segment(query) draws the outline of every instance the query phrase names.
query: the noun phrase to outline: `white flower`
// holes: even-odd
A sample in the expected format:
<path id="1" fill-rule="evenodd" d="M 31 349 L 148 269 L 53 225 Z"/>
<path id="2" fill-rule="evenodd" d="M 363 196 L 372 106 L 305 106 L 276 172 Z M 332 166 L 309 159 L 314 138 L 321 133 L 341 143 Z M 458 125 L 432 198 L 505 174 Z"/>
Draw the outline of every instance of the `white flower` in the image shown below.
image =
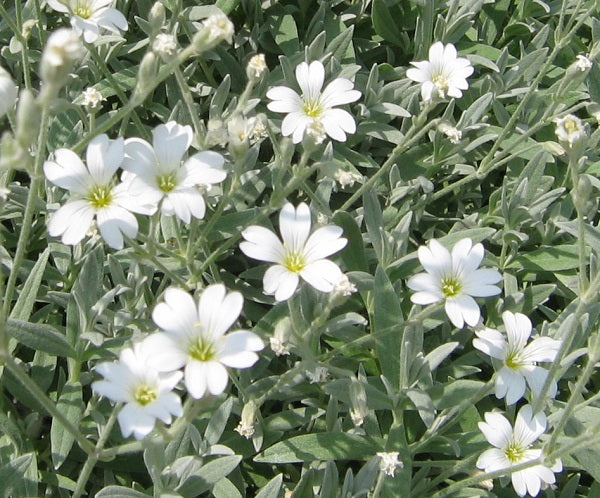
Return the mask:
<path id="1" fill-rule="evenodd" d="M 334 175 L 334 179 L 339 183 L 341 188 L 351 187 L 355 184 L 353 183 L 362 181 L 363 177 L 362 175 L 349 171 L 344 170 L 340 168 L 336 171 Z"/>
<path id="2" fill-rule="evenodd" d="M 380 459 L 379 466 L 380 471 L 389 476 L 394 477 L 395 472 L 397 468 L 402 468 L 404 467 L 403 463 L 399 460 L 399 452 L 378 452 L 377 455 Z"/>
<path id="3" fill-rule="evenodd" d="M 441 132 L 445 134 L 449 141 L 453 144 L 458 144 L 462 138 L 462 132 L 456 128 L 447 124 L 448 123 L 442 123 L 438 128 Z"/>
<path id="4" fill-rule="evenodd" d="M 268 294 L 274 294 L 277 301 L 283 301 L 292 296 L 299 282 L 300 277 L 318 290 L 324 292 L 331 292 L 342 275 L 340 268 L 334 263 L 324 258 L 344 248 L 348 240 L 341 237 L 342 230 L 339 226 L 330 225 L 319 228 L 311 235 L 311 216 L 309 207 L 302 202 L 296 210 L 291 203 L 287 203 L 281 210 L 279 218 L 279 227 L 283 240 L 283 244 L 272 231 L 260 226 L 250 226 L 241 233 L 245 240 L 240 245 L 240 249 L 248 256 L 257 260 L 276 263 L 266 271 L 263 279 L 264 291 Z"/>
<path id="5" fill-rule="evenodd" d="M 480 310 L 473 297 L 486 297 L 499 294 L 502 290 L 493 284 L 498 283 L 502 277 L 495 269 L 478 269 L 484 255 L 484 249 L 481 243 L 473 245 L 471 239 L 465 238 L 456 243 L 451 253 L 435 239 L 430 240 L 427 246 L 421 246 L 418 250 L 419 261 L 427 272 L 412 276 L 407 283 L 408 287 L 417 292 L 411 296 L 411 301 L 416 304 L 425 305 L 445 301 L 445 310 L 452 323 L 458 328 L 462 328 L 465 322 L 472 327 L 478 324 L 480 317 Z"/>
<path id="6" fill-rule="evenodd" d="M 584 55 L 580 54 L 575 57 L 577 58 L 576 59 L 575 66 L 579 71 L 584 72 L 588 70 L 592 67 L 592 61 L 587 57 Z"/>
<path id="7" fill-rule="evenodd" d="M 257 81 L 267 72 L 268 68 L 266 64 L 265 55 L 261 53 L 253 55 L 246 66 L 246 72 L 247 76 L 250 80 Z"/>
<path id="8" fill-rule="evenodd" d="M 125 158 L 123 162 L 124 175 L 123 179 L 130 182 L 131 191 L 146 198 L 149 203 L 160 204 L 161 211 L 168 215 L 175 215 L 185 223 L 189 223 L 192 216 L 200 219 L 204 217 L 206 207 L 204 199 L 197 187 L 219 183 L 225 179 L 226 173 L 222 168 L 224 161 L 223 156 L 215 152 L 205 151 L 194 154 L 182 163 L 182 159 L 194 138 L 191 126 L 182 126 L 173 121 L 157 126 L 153 131 L 153 145 L 140 138 L 126 139 L 125 144 Z"/>
<path id="9" fill-rule="evenodd" d="M 468 89 L 467 78 L 475 71 L 467 59 L 457 57 L 456 47 L 450 43 L 444 46 L 442 42 L 436 42 L 429 48 L 429 60 L 410 63 L 416 67 L 408 69 L 406 74 L 408 78 L 421 84 L 421 94 L 424 101 L 429 101 L 437 97 L 444 98 L 449 97 L 462 98 L 462 90 Z"/>
<path id="10" fill-rule="evenodd" d="M 170 424 L 173 416 L 177 417 L 182 415 L 181 399 L 172 390 L 181 379 L 182 373 L 178 371 L 162 375 L 148 364 L 148 349 L 143 342 L 120 352 L 119 362 L 105 362 L 96 366 L 95 370 L 104 377 L 104 380 L 92 382 L 92 389 L 99 394 L 117 403 L 126 403 L 117 416 L 123 437 L 127 437 L 133 433 L 134 437 L 139 440 L 151 432 L 154 427 L 156 417 L 166 424 Z"/>
<path id="11" fill-rule="evenodd" d="M 568 114 L 562 118 L 557 118 L 553 121 L 556 123 L 556 128 L 555 132 L 561 144 L 567 148 L 571 148 L 583 142 L 587 136 L 587 131 L 586 127 L 580 118 L 572 114 Z"/>
<path id="12" fill-rule="evenodd" d="M 361 92 L 353 89 L 353 84 L 350 80 L 343 78 L 336 78 L 321 91 L 324 82 L 325 72 L 323 64 L 318 61 L 313 61 L 310 65 L 305 62 L 300 63 L 296 68 L 296 79 L 303 94 L 300 95 L 289 87 L 277 86 L 270 89 L 266 95 L 272 100 L 267 107 L 272 111 L 276 112 L 287 113 L 282 122 L 281 131 L 284 136 L 292 135 L 293 143 L 300 143 L 309 128 L 314 136 L 316 129 L 314 123 L 320 124 L 326 133 L 332 138 L 342 142 L 346 140 L 346 133 L 353 133 L 357 130 L 353 116 L 345 110 L 333 108 L 356 101 L 360 98 Z"/>
<path id="13" fill-rule="evenodd" d="M 485 414 L 485 422 L 479 422 L 479 427 L 489 443 L 495 447 L 484 451 L 480 456 L 476 465 L 487 473 L 494 472 L 505 469 L 509 471 L 510 467 L 540 458 L 542 454 L 542 449 L 530 449 L 531 445 L 543 434 L 546 428 L 546 418 L 542 411 L 533 416 L 531 406 L 527 405 L 522 407 L 517 415 L 514 429 L 506 418 L 499 413 L 489 412 Z M 562 472 L 562 464 L 560 458 L 550 467 L 539 464 L 511 473 L 512 484 L 517 494 L 522 497 L 528 492 L 532 496 L 537 496 L 543 484 L 553 484 L 555 480 L 554 472 Z"/>
<path id="14" fill-rule="evenodd" d="M 243 303 L 242 295 L 238 292 L 227 293 L 225 286 L 221 284 L 214 284 L 207 287 L 200 296 L 198 303 L 186 292 L 177 288 L 168 288 L 164 295 L 165 301 L 155 307 L 152 316 L 155 323 L 164 331 L 150 335 L 145 341 L 151 351 L 150 362 L 160 371 L 173 371 L 185 366 L 184 379 L 185 385 L 191 396 L 197 399 L 205 395 L 207 391 L 214 395 L 222 393 L 227 386 L 228 374 L 225 367 L 240 368 L 248 368 L 258 360 L 258 355 L 254 352 L 262 350 L 264 346 L 262 341 L 255 333 L 245 330 L 236 330 L 228 334 L 225 334 L 239 316 Z"/>
<path id="15" fill-rule="evenodd" d="M 211 15 L 204 20 L 202 24 L 204 28 L 208 31 L 208 41 L 213 43 L 222 41 L 223 40 L 230 44 L 231 44 L 234 33 L 234 25 L 225 14 L 221 13 Z"/>
<path id="16" fill-rule="evenodd" d="M 8 111 L 14 107 L 17 97 L 17 88 L 10 74 L 0 66 L 0 117 L 4 115 Z"/>
<path id="17" fill-rule="evenodd" d="M 548 371 L 536 365 L 536 362 L 550 362 L 555 360 L 562 342 L 548 337 L 538 337 L 526 345 L 532 331 L 532 324 L 528 317 L 520 313 L 513 314 L 509 311 L 505 311 L 502 316 L 506 331 L 506 337 L 499 331 L 488 328 L 476 331 L 477 338 L 473 339 L 473 346 L 492 357 L 502 361 L 503 367 L 498 371 L 495 387 L 496 397 L 500 399 L 506 397 L 506 403 L 511 406 L 524 395 L 527 382 L 535 396 L 539 396 L 548 375 Z M 552 382 L 548 395 L 554 397 L 557 390 L 556 382 Z"/>
<path id="18" fill-rule="evenodd" d="M 175 38 L 173 35 L 165 33 L 159 33 L 155 38 L 152 44 L 153 51 L 159 54 L 168 56 L 172 55 L 176 52 L 177 48 L 177 43 Z"/>
<path id="19" fill-rule="evenodd" d="M 83 96 L 82 105 L 91 109 L 97 109 L 100 105 L 102 101 L 106 100 L 99 91 L 92 87 L 87 87 L 82 94 Z"/>
<path id="20" fill-rule="evenodd" d="M 319 383 L 323 383 L 327 381 L 329 373 L 327 368 L 322 366 L 318 366 L 313 370 L 309 370 L 305 371 L 305 375 L 311 384 Z"/>
<path id="21" fill-rule="evenodd" d="M 78 34 L 82 34 L 85 41 L 91 43 L 97 40 L 101 28 L 117 34 L 128 29 L 128 24 L 126 19 L 122 13 L 116 9 L 109 7 L 113 2 L 113 0 L 47 0 L 48 5 L 56 11 L 72 15 L 71 20 L 71 25 Z"/>
<path id="22" fill-rule="evenodd" d="M 236 115 L 227 121 L 228 140 L 231 148 L 236 151 L 243 151 L 248 148 L 249 138 L 252 134 L 254 126 L 255 120 L 246 119 L 246 118 L 240 115 Z"/>
<path id="23" fill-rule="evenodd" d="M 48 231 L 51 236 L 62 236 L 62 243 L 73 246 L 83 239 L 95 220 L 102 236 L 110 247 L 120 250 L 123 246 L 123 234 L 130 238 L 136 237 L 139 224 L 131 211 L 148 215 L 152 210 L 152 206 L 145 204 L 144 200 L 136 197 L 129 191 L 128 183 L 115 184 L 114 175 L 124 158 L 123 139 L 111 140 L 105 135 L 99 135 L 89 143 L 86 154 L 86 166 L 73 151 L 66 149 L 59 149 L 54 152 L 54 161 L 45 161 L 44 172 L 48 180 L 58 186 L 71 192 L 70 199 L 52 215 L 48 223 Z"/>

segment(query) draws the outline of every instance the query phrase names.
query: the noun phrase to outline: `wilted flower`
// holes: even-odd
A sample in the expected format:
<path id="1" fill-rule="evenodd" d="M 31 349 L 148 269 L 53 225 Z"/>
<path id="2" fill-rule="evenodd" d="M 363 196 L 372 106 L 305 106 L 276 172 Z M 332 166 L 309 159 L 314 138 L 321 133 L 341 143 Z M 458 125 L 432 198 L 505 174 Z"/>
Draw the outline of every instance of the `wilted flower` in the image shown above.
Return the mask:
<path id="1" fill-rule="evenodd" d="M 505 469 L 510 473 L 510 467 L 540 458 L 542 454 L 542 449 L 530 449 L 531 445 L 546 431 L 546 416 L 541 412 L 533 416 L 531 405 L 525 405 L 520 410 L 516 418 L 514 429 L 506 418 L 499 413 L 489 412 L 485 414 L 485 422 L 479 422 L 479 427 L 489 443 L 495 447 L 484 451 L 480 456 L 476 465 L 487 473 L 494 472 Z M 554 473 L 562 471 L 562 462 L 558 458 L 551 467 L 541 464 L 537 464 L 522 470 L 511 473 L 512 484 L 517 494 L 521 497 L 528 493 L 532 496 L 537 496 L 543 484 L 553 484 L 555 480 Z"/>
<path id="2" fill-rule="evenodd" d="M 170 424 L 173 416 L 181 416 L 183 412 L 180 398 L 172 391 L 182 377 L 182 373 L 178 371 L 162 375 L 148 364 L 148 350 L 143 343 L 138 343 L 131 348 L 123 349 L 120 354 L 118 362 L 105 362 L 95 366 L 95 371 L 103 376 L 104 380 L 92 382 L 92 389 L 99 394 L 104 396 L 117 403 L 126 403 L 117 416 L 123 437 L 127 437 L 133 433 L 135 439 L 141 439 L 151 432 L 154 427 L 156 418 L 160 419 L 166 424 Z"/>
<path id="3" fill-rule="evenodd" d="M 416 67 L 408 69 L 406 74 L 408 78 L 421 84 L 421 95 L 424 101 L 429 101 L 437 97 L 441 98 L 452 97 L 458 98 L 462 97 L 462 90 L 468 89 L 467 79 L 474 71 L 468 59 L 457 57 L 456 47 L 450 43 L 444 46 L 442 42 L 436 42 L 429 49 L 429 60 L 410 63 Z"/>
<path id="4" fill-rule="evenodd" d="M 100 105 L 102 101 L 106 100 L 99 91 L 92 87 L 87 87 L 82 94 L 83 97 L 82 104 L 84 106 L 91 110 L 97 109 Z"/>
<path id="5" fill-rule="evenodd" d="M 445 135 L 452 144 L 458 144 L 462 138 L 462 132 L 455 127 L 451 126 L 446 123 L 442 123 L 438 128 L 441 132 L 445 134 Z"/>
<path id="6" fill-rule="evenodd" d="M 592 67 L 592 61 L 584 55 L 581 54 L 576 56 L 576 59 L 575 66 L 579 71 L 584 72 L 588 70 Z"/>
<path id="7" fill-rule="evenodd" d="M 160 33 L 156 35 L 156 36 L 152 44 L 152 48 L 154 52 L 161 55 L 168 56 L 172 55 L 176 52 L 177 48 L 177 42 L 174 36 L 170 34 L 164 33 Z"/>
<path id="8" fill-rule="evenodd" d="M 271 231 L 261 226 L 250 226 L 241 233 L 245 240 L 240 245 L 240 249 L 248 256 L 257 260 L 276 263 L 266 271 L 263 280 L 264 289 L 267 294 L 274 294 L 277 301 L 283 301 L 292 296 L 299 282 L 300 277 L 318 290 L 330 293 L 342 275 L 340 268 L 334 263 L 324 258 L 344 248 L 348 240 L 341 237 L 342 231 L 340 227 L 331 225 L 318 228 L 311 236 L 311 216 L 309 207 L 302 202 L 296 210 L 291 203 L 287 203 L 280 212 L 279 227 L 284 243 Z"/>
<path id="9" fill-rule="evenodd" d="M 214 14 L 205 19 L 202 26 L 208 31 L 208 41 L 214 43 L 219 42 L 223 40 L 230 44 L 231 44 L 234 33 L 234 25 L 225 14 L 222 13 Z"/>
<path id="10" fill-rule="evenodd" d="M 500 281 L 502 277 L 495 269 L 478 269 L 484 255 L 484 249 L 481 243 L 473 245 L 471 239 L 465 238 L 456 243 L 451 253 L 436 240 L 431 238 L 427 246 L 421 246 L 418 250 L 419 261 L 427 272 L 412 276 L 407 283 L 408 287 L 417 292 L 411 296 L 411 301 L 416 304 L 426 305 L 444 301 L 446 313 L 455 327 L 462 328 L 465 322 L 472 327 L 478 324 L 480 317 L 480 309 L 473 297 L 486 297 L 496 295 L 501 292 L 500 288 L 494 285 Z"/>
<path id="11" fill-rule="evenodd" d="M 269 70 L 266 64 L 265 55 L 261 53 L 253 55 L 246 66 L 246 73 L 249 80 L 253 81 L 257 81 Z"/>
<path id="12" fill-rule="evenodd" d="M 347 171 L 340 168 L 336 171 L 334 175 L 334 179 L 338 182 L 341 188 L 352 187 L 355 182 L 359 182 L 363 179 L 362 175 L 355 173 L 351 171 Z"/>
<path id="13" fill-rule="evenodd" d="M 313 370 L 309 370 L 305 371 L 305 375 L 311 384 L 322 383 L 327 381 L 329 373 L 327 368 L 322 366 L 318 366 Z"/>
<path id="14" fill-rule="evenodd" d="M 84 40 L 90 44 L 97 40 L 101 28 L 117 34 L 121 31 L 126 31 L 128 28 L 127 20 L 121 12 L 114 8 L 108 7 L 114 2 L 111 0 L 47 0 L 48 5 L 56 11 L 72 15 L 71 22 L 72 28 L 79 34 L 83 35 Z"/>
<path id="15" fill-rule="evenodd" d="M 257 408 L 255 403 L 252 400 L 245 404 L 242 410 L 241 419 L 238 425 L 234 430 L 247 439 L 251 438 L 255 432 L 255 421 Z"/>
<path id="16" fill-rule="evenodd" d="M 305 62 L 300 63 L 296 68 L 296 79 L 303 94 L 300 95 L 289 87 L 283 86 L 277 86 L 270 89 L 266 95 L 273 101 L 266 106 L 273 112 L 287 113 L 281 125 L 281 131 L 284 136 L 291 136 L 294 143 L 301 142 L 305 134 L 310 134 L 315 139 L 323 138 L 321 130 L 332 138 L 342 142 L 346 140 L 346 133 L 353 133 L 357 130 L 353 116 L 345 110 L 333 108 L 356 101 L 360 98 L 361 92 L 353 89 L 354 85 L 351 81 L 345 78 L 336 78 L 321 91 L 324 82 L 325 72 L 323 64 L 318 61 L 313 61 L 310 65 Z"/>
<path id="17" fill-rule="evenodd" d="M 527 382 L 535 396 L 539 396 L 549 372 L 536 364 L 540 362 L 550 362 L 555 360 L 562 342 L 548 337 L 538 337 L 526 345 L 532 331 L 532 323 L 526 315 L 505 311 L 502 315 L 506 331 L 506 337 L 499 331 L 488 328 L 476 331 L 477 338 L 473 339 L 473 346 L 492 357 L 502 361 L 503 365 L 497 375 L 495 387 L 496 397 L 500 399 L 506 397 L 506 402 L 509 406 L 519 400 L 524 395 Z M 552 382 L 548 395 L 554 397 L 557 389 L 556 382 Z"/>
<path id="18" fill-rule="evenodd" d="M 0 117 L 4 115 L 8 111 L 14 107 L 17 97 L 17 88 L 9 73 L 0 66 Z"/>
<path id="19" fill-rule="evenodd" d="M 334 284 L 333 291 L 334 292 L 346 297 L 358 291 L 356 285 L 351 282 L 347 276 L 347 275 L 343 274 L 338 281 Z"/>
<path id="20" fill-rule="evenodd" d="M 171 287 L 165 291 L 164 301 L 155 307 L 152 316 L 155 323 L 165 331 L 152 334 L 145 341 L 150 352 L 149 356 L 151 364 L 160 371 L 173 371 L 185 366 L 184 383 L 191 396 L 197 399 L 203 397 L 207 391 L 214 395 L 222 393 L 225 389 L 229 378 L 226 367 L 239 368 L 249 368 L 259 359 L 256 353 L 264 348 L 262 340 L 255 333 L 245 330 L 238 330 L 226 333 L 240 315 L 243 303 L 243 296 L 238 292 L 228 292 L 223 284 L 213 284 L 204 289 L 197 304 L 190 294 L 180 289 Z"/>
<path id="21" fill-rule="evenodd" d="M 389 476 L 394 477 L 397 468 L 403 468 L 404 464 L 399 459 L 399 452 L 378 452 L 377 455 L 380 459 L 379 466 L 380 471 Z"/>
<path id="22" fill-rule="evenodd" d="M 160 204 L 161 211 L 168 215 L 175 215 L 185 223 L 189 223 L 192 216 L 200 219 L 204 217 L 206 207 L 204 199 L 197 187 L 220 183 L 225 179 L 226 174 L 222 167 L 225 161 L 222 155 L 212 151 L 197 152 L 182 163 L 182 158 L 190 146 L 193 138 L 192 128 L 171 121 L 166 124 L 157 126 L 153 131 L 153 145 L 140 138 L 132 138 L 125 141 L 125 157 L 122 168 L 127 171 L 122 178 L 130 183 L 130 191 L 145 198 L 149 203 Z"/>
<path id="23" fill-rule="evenodd" d="M 146 200 L 134 196 L 126 183 L 115 185 L 114 174 L 122 163 L 124 155 L 122 138 L 112 141 L 104 134 L 94 138 L 88 146 L 86 154 L 87 167 L 75 153 L 68 149 L 59 149 L 54 152 L 54 160 L 44 162 L 44 172 L 48 180 L 58 186 L 71 192 L 71 198 L 52 215 L 48 223 L 48 231 L 51 236 L 62 236 L 63 244 L 74 245 L 83 239 L 95 220 L 102 237 L 110 247 L 120 250 L 123 246 L 123 234 L 130 238 L 136 237 L 138 224 L 133 212 L 149 215 L 153 209 L 151 205 L 146 204 Z"/>
<path id="24" fill-rule="evenodd" d="M 582 143 L 587 138 L 587 131 L 586 127 L 580 118 L 572 114 L 568 114 L 562 118 L 557 118 L 553 121 L 556 123 L 556 128 L 555 132 L 560 143 L 565 147 L 570 149 Z"/>

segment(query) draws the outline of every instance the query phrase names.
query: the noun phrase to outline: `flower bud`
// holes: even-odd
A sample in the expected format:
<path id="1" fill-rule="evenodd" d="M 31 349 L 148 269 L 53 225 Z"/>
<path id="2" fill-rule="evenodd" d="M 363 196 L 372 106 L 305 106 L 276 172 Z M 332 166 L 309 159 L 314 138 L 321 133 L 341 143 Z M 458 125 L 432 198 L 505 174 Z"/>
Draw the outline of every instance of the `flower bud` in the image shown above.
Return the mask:
<path id="1" fill-rule="evenodd" d="M 160 1 L 155 2 L 150 11 L 148 20 L 153 34 L 158 33 L 162 28 L 165 24 L 166 18 L 165 9 L 163 5 Z"/>
<path id="2" fill-rule="evenodd" d="M 75 31 L 67 28 L 60 28 L 52 33 L 48 39 L 42 54 L 41 63 L 41 75 L 43 88 L 47 93 L 54 94 L 66 83 L 68 76 L 76 61 L 83 57 L 84 51 L 80 38 Z"/>
<path id="3" fill-rule="evenodd" d="M 351 419 L 355 426 L 361 426 L 368 413 L 367 396 L 363 383 L 353 376 L 349 387 L 351 408 L 349 412 Z"/>
<path id="4" fill-rule="evenodd" d="M 224 13 L 217 13 L 206 18 L 203 22 L 199 30 L 194 37 L 192 42 L 196 50 L 201 53 L 214 47 L 222 41 L 225 41 L 231 45 L 234 32 L 234 25 Z"/>
<path id="5" fill-rule="evenodd" d="M 0 117 L 7 113 L 9 110 L 13 108 L 17 97 L 17 88 L 9 73 L 0 66 Z"/>
<path id="6" fill-rule="evenodd" d="M 255 431 L 255 421 L 256 417 L 257 407 L 254 401 L 250 400 L 249 402 L 245 404 L 242 410 L 241 419 L 239 424 L 234 430 L 247 439 L 251 438 Z"/>
<path id="7" fill-rule="evenodd" d="M 291 321 L 289 317 L 284 317 L 276 325 L 273 337 L 270 338 L 270 347 L 277 356 L 289 355 L 290 351 L 288 342 L 291 332 Z"/>
<path id="8" fill-rule="evenodd" d="M 157 59 L 153 52 L 147 52 L 142 59 L 138 72 L 137 84 L 134 91 L 133 98 L 143 100 L 145 97 L 146 91 L 150 86 L 156 75 L 157 69 Z"/>
<path id="9" fill-rule="evenodd" d="M 236 115 L 227 122 L 228 138 L 230 151 L 234 157 L 238 158 L 244 155 L 249 147 L 249 137 L 252 131 L 251 123 L 241 115 Z"/>
<path id="10" fill-rule="evenodd" d="M 16 138 L 22 148 L 26 149 L 36 140 L 40 124 L 40 111 L 34 96 L 30 90 L 25 89 L 21 91 L 17 111 L 17 125 Z"/>

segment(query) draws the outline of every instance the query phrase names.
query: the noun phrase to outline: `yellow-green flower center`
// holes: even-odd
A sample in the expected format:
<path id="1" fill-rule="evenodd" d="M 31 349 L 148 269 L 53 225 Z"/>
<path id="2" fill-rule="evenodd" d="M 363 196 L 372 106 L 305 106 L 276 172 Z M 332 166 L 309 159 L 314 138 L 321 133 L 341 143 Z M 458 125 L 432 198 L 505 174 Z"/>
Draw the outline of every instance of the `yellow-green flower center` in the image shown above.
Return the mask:
<path id="1" fill-rule="evenodd" d="M 316 118 L 321 115 L 323 110 L 318 100 L 314 101 L 307 100 L 304 103 L 302 108 L 305 115 L 312 118 Z"/>
<path id="2" fill-rule="evenodd" d="M 87 199 L 92 206 L 97 209 L 103 208 L 110 205 L 112 201 L 112 196 L 111 187 L 104 185 L 95 185 L 89 193 Z"/>
<path id="3" fill-rule="evenodd" d="M 136 388 L 134 395 L 134 398 L 137 403 L 144 406 L 156 400 L 157 398 L 157 393 L 156 388 L 145 385 L 141 385 Z"/>
<path id="4" fill-rule="evenodd" d="M 295 251 L 291 251 L 286 254 L 283 264 L 289 271 L 295 273 L 299 273 L 306 265 L 306 261 L 303 254 Z"/>
<path id="5" fill-rule="evenodd" d="M 442 278 L 441 283 L 441 290 L 443 294 L 446 298 L 454 297 L 458 295 L 461 291 L 461 285 L 459 281 L 452 277 L 448 277 L 446 278 Z"/>
<path id="6" fill-rule="evenodd" d="M 88 2 L 84 1 L 85 2 L 78 2 L 76 6 L 73 9 L 73 14 L 80 17 L 84 19 L 88 19 L 91 15 L 92 13 L 91 8 Z"/>
<path id="7" fill-rule="evenodd" d="M 189 356 L 199 361 L 204 362 L 211 361 L 216 355 L 216 350 L 214 344 L 210 341 L 201 336 L 196 336 L 193 340 L 189 346 L 188 351 Z"/>
<path id="8" fill-rule="evenodd" d="M 439 74 L 434 74 L 431 79 L 432 82 L 438 90 L 442 95 L 443 96 L 445 95 L 449 88 L 449 84 L 448 80 L 444 74 L 438 73 Z"/>
<path id="9" fill-rule="evenodd" d="M 505 359 L 505 365 L 509 368 L 516 370 L 521 368 L 525 364 L 520 356 L 519 351 L 513 351 L 508 353 Z"/>
<path id="10" fill-rule="evenodd" d="M 579 132 L 579 127 L 577 121 L 569 118 L 564 121 L 564 127 L 568 134 L 573 134 Z"/>
<path id="11" fill-rule="evenodd" d="M 167 174 L 161 175 L 157 177 L 157 182 L 158 186 L 163 192 L 168 193 L 175 189 L 177 185 L 176 178 L 174 173 Z"/>
<path id="12" fill-rule="evenodd" d="M 504 450 L 505 455 L 508 460 L 514 464 L 521 462 L 525 454 L 526 448 L 516 442 L 511 442 Z"/>

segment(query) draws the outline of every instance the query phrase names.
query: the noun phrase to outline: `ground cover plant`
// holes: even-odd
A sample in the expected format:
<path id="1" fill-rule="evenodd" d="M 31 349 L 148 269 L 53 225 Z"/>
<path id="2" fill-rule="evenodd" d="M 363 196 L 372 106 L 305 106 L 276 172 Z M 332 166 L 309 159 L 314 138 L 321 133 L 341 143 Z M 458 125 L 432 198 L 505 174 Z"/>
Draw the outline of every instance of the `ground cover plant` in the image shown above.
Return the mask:
<path id="1" fill-rule="evenodd" d="M 0 492 L 1 496 L 196 497 L 408 497 L 543 496 L 568 498 L 600 495 L 600 400 L 597 366 L 600 356 L 600 229 L 598 225 L 600 85 L 600 8 L 596 0 L 219 0 L 215 3 L 184 0 L 21 0 L 0 2 L 0 414 Z"/>

